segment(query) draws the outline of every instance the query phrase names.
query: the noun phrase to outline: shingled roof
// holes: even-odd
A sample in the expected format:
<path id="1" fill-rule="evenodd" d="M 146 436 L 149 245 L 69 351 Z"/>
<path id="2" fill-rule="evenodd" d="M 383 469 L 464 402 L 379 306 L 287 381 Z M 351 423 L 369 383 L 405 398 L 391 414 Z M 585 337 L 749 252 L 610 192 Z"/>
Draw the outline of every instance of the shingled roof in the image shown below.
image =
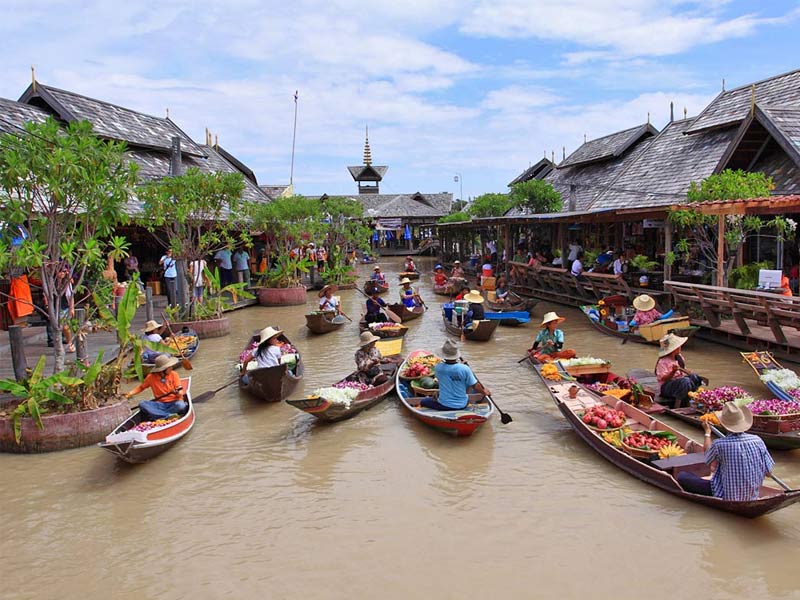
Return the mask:
<path id="1" fill-rule="evenodd" d="M 737 125 L 747 117 L 752 104 L 752 89 L 755 85 L 755 96 L 756 102 L 762 105 L 784 106 L 792 105 L 800 108 L 800 69 L 720 93 L 695 119 L 685 133 L 692 134 L 706 130 Z"/>
<path id="2" fill-rule="evenodd" d="M 559 164 L 557 169 L 597 162 L 620 156 L 629 148 L 642 138 L 655 135 L 659 132 L 649 123 L 641 125 L 586 142 Z"/>
<path id="3" fill-rule="evenodd" d="M 536 179 L 542 179 L 554 169 L 555 165 L 552 161 L 546 158 L 542 158 L 538 162 L 527 169 L 508 184 L 508 188 L 516 184 Z"/>
<path id="4" fill-rule="evenodd" d="M 348 166 L 347 168 L 354 180 L 357 181 L 365 180 L 370 181 L 376 180 L 381 181 L 389 167 L 387 166 L 361 165 L 359 166 Z"/>
<path id="5" fill-rule="evenodd" d="M 438 218 L 444 216 L 450 212 L 452 200 L 452 193 L 422 194 L 418 192 L 414 194 L 360 194 L 356 196 L 349 196 L 350 199 L 356 200 L 362 204 L 365 216 L 374 218 L 379 217 L 425 217 Z"/>
<path id="6" fill-rule="evenodd" d="M 6 133 L 10 133 L 18 135 L 24 133 L 21 130 L 27 122 L 43 122 L 51 115 L 45 111 L 29 105 L 11 100 L 0 98 L 0 132 Z"/>
<path id="7" fill-rule="evenodd" d="M 688 119 L 669 123 L 636 159 L 630 162 L 611 183 L 609 187 L 595 198 L 590 207 L 594 209 L 619 209 L 668 205 L 686 200 L 686 193 L 692 181 L 700 181 L 712 174 L 736 133 L 734 129 L 720 130 L 692 136 L 683 135 L 695 120 Z"/>
<path id="8" fill-rule="evenodd" d="M 127 142 L 131 146 L 170 152 L 172 137 L 180 136 L 183 153 L 196 156 L 204 156 L 203 152 L 194 141 L 169 119 L 152 116 L 126 108 L 71 92 L 48 86 L 37 82 L 34 87 L 32 83 L 21 96 L 19 102 L 36 106 L 50 112 L 65 123 L 77 120 L 87 120 L 92 124 L 94 132 L 99 137 Z"/>

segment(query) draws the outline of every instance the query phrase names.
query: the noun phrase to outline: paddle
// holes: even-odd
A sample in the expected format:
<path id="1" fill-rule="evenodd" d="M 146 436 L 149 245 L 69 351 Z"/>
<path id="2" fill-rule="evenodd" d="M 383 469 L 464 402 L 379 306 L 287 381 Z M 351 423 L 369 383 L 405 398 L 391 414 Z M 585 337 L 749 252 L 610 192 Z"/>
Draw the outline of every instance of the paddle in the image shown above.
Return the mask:
<path id="1" fill-rule="evenodd" d="M 193 403 L 200 403 L 205 402 L 209 400 L 215 396 L 218 392 L 230 386 L 238 381 L 239 377 L 237 375 L 237 378 L 233 380 L 214 390 L 208 391 L 201 394 L 195 398 L 193 398 Z"/>
<path id="2" fill-rule="evenodd" d="M 794 491 L 784 482 L 776 476 L 770 473 L 769 477 L 774 481 L 787 492 Z M 718 429 L 713 425 L 709 425 L 714 434 L 721 438 L 727 437 Z"/>
<path id="3" fill-rule="evenodd" d="M 385 307 L 381 307 L 380 310 L 392 321 L 397 324 L 402 323 L 402 319 L 397 314 Z M 356 288 L 361 294 L 367 298 L 371 297 L 360 289 Z"/>
<path id="4" fill-rule="evenodd" d="M 163 320 L 170 334 L 170 337 L 175 340 L 176 347 L 180 355 L 182 367 L 186 370 L 193 370 L 193 367 L 190 361 L 184 355 L 179 342 L 175 336 L 167 319 L 163 311 L 162 310 L 161 315 Z"/>
<path id="5" fill-rule="evenodd" d="M 512 417 L 507 413 L 503 412 L 501 408 L 497 404 L 490 395 L 487 394 L 486 397 L 494 406 L 497 410 L 500 415 L 502 424 L 507 424 L 513 421 Z M 468 362 L 461 359 L 461 362 L 466 365 L 469 366 Z M 475 376 L 478 383 L 482 387 L 484 387 L 478 379 L 477 376 Z"/>

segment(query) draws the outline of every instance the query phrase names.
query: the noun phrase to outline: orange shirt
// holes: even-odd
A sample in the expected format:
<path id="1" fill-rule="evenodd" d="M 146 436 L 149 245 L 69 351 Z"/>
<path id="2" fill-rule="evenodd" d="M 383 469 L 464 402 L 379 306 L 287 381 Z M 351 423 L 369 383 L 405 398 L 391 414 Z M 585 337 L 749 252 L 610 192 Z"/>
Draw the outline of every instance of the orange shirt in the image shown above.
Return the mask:
<path id="1" fill-rule="evenodd" d="M 787 296 L 793 296 L 791 289 L 789 279 L 786 275 L 782 275 L 781 282 L 781 288 L 786 288 L 782 295 Z"/>
<path id="2" fill-rule="evenodd" d="M 179 375 L 174 370 L 168 374 L 161 372 L 148 374 L 142 383 L 133 390 L 134 393 L 138 393 L 148 388 L 152 388 L 154 399 L 177 388 L 181 388 L 181 393 L 172 393 L 158 400 L 162 402 L 173 402 L 182 399 L 183 392 Z"/>

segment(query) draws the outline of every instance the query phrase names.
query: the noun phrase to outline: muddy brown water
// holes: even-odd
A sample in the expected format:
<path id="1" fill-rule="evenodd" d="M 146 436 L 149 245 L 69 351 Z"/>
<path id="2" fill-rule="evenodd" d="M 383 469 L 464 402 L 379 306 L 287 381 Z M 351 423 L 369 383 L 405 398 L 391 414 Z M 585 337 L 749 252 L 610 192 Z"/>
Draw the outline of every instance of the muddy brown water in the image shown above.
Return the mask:
<path id="1" fill-rule="evenodd" d="M 451 439 L 411 419 L 393 398 L 349 421 L 326 426 L 285 404 L 260 404 L 231 387 L 197 408 L 197 426 L 180 444 L 148 464 L 131 466 L 94 447 L 36 456 L 0 455 L 2 528 L 2 598 L 489 598 L 675 598 L 698 592 L 709 598 L 800 598 L 796 561 L 800 532 L 800 506 L 751 521 L 696 506 L 636 480 L 599 457 L 574 435 L 529 367 L 516 364 L 536 332 L 533 323 L 520 328 L 499 327 L 492 342 L 463 344 L 464 355 L 514 423 L 502 425 L 497 418 L 470 439 Z M 304 355 L 306 374 L 297 397 L 350 372 L 358 334 L 356 324 L 320 337 L 306 331 L 303 315 L 317 300 L 310 293 L 307 308 L 250 308 L 232 313 L 232 335 L 202 342 L 192 370 L 194 395 L 218 386 L 235 376 L 234 363 L 248 334 L 266 325 L 280 325 Z M 610 359 L 619 373 L 633 367 L 653 367 L 657 349 L 604 337 L 589 328 L 577 310 L 539 304 L 534 317 L 554 308 L 569 319 L 563 325 L 570 348 Z M 765 392 L 734 350 L 695 341 L 685 352 L 690 367 L 711 377 L 712 384 L 737 384 L 764 398 Z M 411 325 L 403 350 L 440 347 L 445 335 L 429 275 L 418 283 L 431 310 Z M 777 475 L 800 487 L 800 452 L 774 452 Z M 340 293 L 349 316 L 357 318 L 363 298 L 355 290 Z M 394 284 L 400 261 L 383 261 L 389 278 Z M 433 263 L 422 258 L 420 268 L 429 273 Z M 678 425 L 698 440 L 699 433 Z"/>

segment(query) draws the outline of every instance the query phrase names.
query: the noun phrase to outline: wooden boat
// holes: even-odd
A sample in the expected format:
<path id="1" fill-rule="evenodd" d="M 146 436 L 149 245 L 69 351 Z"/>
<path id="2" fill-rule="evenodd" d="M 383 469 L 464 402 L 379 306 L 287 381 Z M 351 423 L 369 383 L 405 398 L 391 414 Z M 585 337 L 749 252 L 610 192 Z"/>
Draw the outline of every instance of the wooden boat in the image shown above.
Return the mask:
<path id="1" fill-rule="evenodd" d="M 411 272 L 407 271 L 398 274 L 398 278 L 402 280 L 403 278 L 407 278 L 410 280 L 418 280 L 420 277 L 420 273 L 416 271 Z"/>
<path id="2" fill-rule="evenodd" d="M 305 315 L 307 328 L 314 333 L 319 334 L 324 334 L 339 329 L 347 322 L 344 316 L 337 315 L 332 311 L 314 311 Z"/>
<path id="3" fill-rule="evenodd" d="M 499 320 L 475 320 L 470 323 L 463 329 L 452 322 L 452 313 L 453 307 L 452 303 L 446 303 L 442 305 L 442 316 L 445 328 L 448 333 L 460 337 L 463 331 L 465 340 L 476 341 L 487 341 L 491 338 L 499 323 Z"/>
<path id="4" fill-rule="evenodd" d="M 376 289 L 378 294 L 382 294 L 388 292 L 389 288 L 388 284 L 381 284 L 378 282 L 373 280 L 369 280 L 364 283 L 363 288 L 364 293 L 371 296 Z"/>
<path id="5" fill-rule="evenodd" d="M 469 404 L 463 410 L 439 411 L 418 406 L 422 397 L 415 397 L 408 381 L 401 378 L 400 373 L 404 372 L 407 366 L 407 360 L 412 357 L 433 354 L 427 351 L 419 350 L 410 353 L 400 366 L 397 372 L 397 393 L 404 407 L 418 420 L 442 432 L 459 437 L 463 437 L 471 435 L 489 419 L 494 411 L 494 406 L 486 397 L 479 394 L 470 395 Z"/>
<path id="6" fill-rule="evenodd" d="M 390 327 L 382 328 L 372 328 L 362 319 L 359 323 L 359 331 L 363 332 L 368 330 L 379 337 L 384 338 L 389 338 L 404 337 L 408 330 L 408 327 L 404 325 L 387 322 Z"/>
<path id="7" fill-rule="evenodd" d="M 523 311 L 518 312 L 485 312 L 484 317 L 490 320 L 497 320 L 500 325 L 509 326 L 517 326 L 525 324 L 530 321 L 530 313 Z"/>
<path id="8" fill-rule="evenodd" d="M 176 332 L 175 335 L 180 343 L 180 349 L 182 350 L 183 358 L 190 359 L 194 356 L 199 348 L 199 337 L 196 332 L 192 329 L 187 328 L 187 331 Z M 142 364 L 144 375 L 148 374 L 155 364 L 151 362 L 143 362 Z M 175 357 L 181 358 L 181 352 L 176 349 L 171 354 Z M 177 368 L 181 366 L 180 363 L 175 367 Z M 137 377 L 134 373 L 133 377 Z"/>
<path id="9" fill-rule="evenodd" d="M 451 286 L 448 284 L 441 286 L 434 284 L 433 287 L 433 293 L 437 295 L 446 296 L 451 296 Z"/>
<path id="10" fill-rule="evenodd" d="M 463 278 L 449 278 L 447 282 L 444 286 L 433 285 L 433 290 L 435 294 L 445 296 L 454 296 L 464 287 L 468 286 L 467 280 Z"/>
<path id="11" fill-rule="evenodd" d="M 425 308 L 422 306 L 418 306 L 412 309 L 410 309 L 402 303 L 396 303 L 394 304 L 390 304 L 387 308 L 399 316 L 402 323 L 419 318 L 425 312 Z"/>
<path id="12" fill-rule="evenodd" d="M 521 299 L 514 302 L 506 302 L 486 301 L 486 307 L 493 312 L 527 312 L 530 314 L 535 306 L 539 303 L 540 299 L 530 298 L 525 299 Z"/>
<path id="13" fill-rule="evenodd" d="M 617 329 L 613 327 L 602 317 L 597 318 L 602 308 L 598 305 L 584 305 L 580 308 L 594 329 L 606 335 L 621 338 L 626 338 L 630 341 L 658 345 L 659 339 L 671 331 L 679 336 L 691 338 L 701 328 L 689 324 L 689 318 L 678 316 L 661 320 L 649 325 L 642 326 L 631 332 Z"/>
<path id="14" fill-rule="evenodd" d="M 396 382 L 396 371 L 399 363 L 394 362 L 380 365 L 382 369 L 388 378 L 385 383 L 360 392 L 356 398 L 348 406 L 333 402 L 321 396 L 307 398 L 296 400 L 285 400 L 288 404 L 308 413 L 322 421 L 333 422 L 344 420 L 372 407 L 379 403 L 394 390 Z M 355 378 L 358 372 L 355 372 L 340 381 L 345 381 Z"/>
<path id="15" fill-rule="evenodd" d="M 740 353 L 743 358 L 753 369 L 760 381 L 761 375 L 768 371 L 780 370 L 784 368 L 774 357 L 770 352 L 764 351 L 757 351 L 755 352 L 742 352 Z M 776 398 L 786 401 L 796 401 L 797 399 L 790 394 L 788 390 L 780 386 L 773 382 L 762 382 L 767 388 Z"/>
<path id="16" fill-rule="evenodd" d="M 136 431 L 135 427 L 148 419 L 140 409 L 135 410 L 130 416 L 113 430 L 98 446 L 129 463 L 142 463 L 162 453 L 174 445 L 192 429 L 195 421 L 195 413 L 190 392 L 191 378 L 181 378 L 181 383 L 184 390 L 188 408 L 187 412 L 179 418 L 165 425 L 144 431 Z"/>
<path id="17" fill-rule="evenodd" d="M 543 379 L 555 404 L 580 438 L 607 460 L 624 471 L 643 481 L 682 498 L 713 508 L 752 518 L 778 510 L 800 501 L 800 489 L 788 492 L 762 484 L 760 498 L 752 501 L 733 501 L 686 492 L 678 483 L 676 477 L 680 471 L 690 471 L 703 475 L 708 474 L 702 443 L 693 441 L 664 423 L 620 400 L 608 396 L 597 397 L 580 388 L 575 399 L 569 397 L 569 389 L 572 383 L 568 381 L 555 382 Z M 678 444 L 688 453 L 682 456 L 648 462 L 608 443 L 600 435 L 581 420 L 581 413 L 589 407 L 604 404 L 626 413 L 626 425 L 634 430 L 666 431 L 676 435 Z"/>
<path id="18" fill-rule="evenodd" d="M 295 355 L 296 361 L 291 369 L 287 363 L 272 367 L 250 369 L 239 375 L 239 387 L 253 396 L 267 402 L 278 402 L 286 399 L 292 392 L 304 375 L 304 366 L 300 354 Z M 257 333 L 250 340 L 244 349 L 250 348 L 253 342 L 258 342 L 259 337 Z M 290 343 L 287 337 L 282 334 L 279 339 L 286 343 Z"/>

